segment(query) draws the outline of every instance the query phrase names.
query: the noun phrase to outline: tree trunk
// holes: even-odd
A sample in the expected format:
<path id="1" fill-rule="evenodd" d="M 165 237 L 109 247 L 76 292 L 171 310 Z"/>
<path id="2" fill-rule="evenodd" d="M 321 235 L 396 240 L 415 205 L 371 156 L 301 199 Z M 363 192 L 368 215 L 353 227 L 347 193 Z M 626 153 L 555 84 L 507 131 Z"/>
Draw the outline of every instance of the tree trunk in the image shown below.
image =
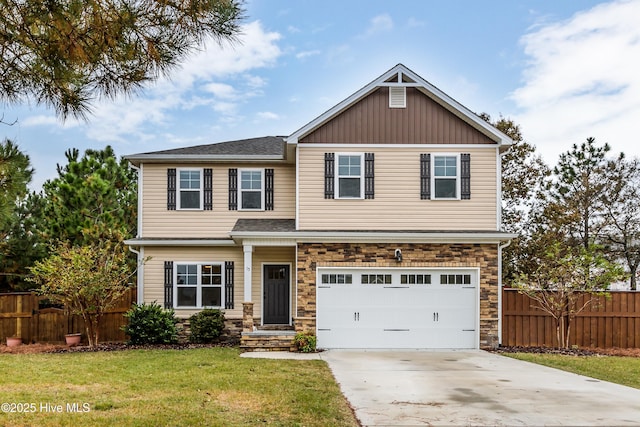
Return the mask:
<path id="1" fill-rule="evenodd" d="M 630 267 L 630 289 L 633 291 L 637 290 L 637 280 L 636 275 L 637 271 L 637 267 Z"/>

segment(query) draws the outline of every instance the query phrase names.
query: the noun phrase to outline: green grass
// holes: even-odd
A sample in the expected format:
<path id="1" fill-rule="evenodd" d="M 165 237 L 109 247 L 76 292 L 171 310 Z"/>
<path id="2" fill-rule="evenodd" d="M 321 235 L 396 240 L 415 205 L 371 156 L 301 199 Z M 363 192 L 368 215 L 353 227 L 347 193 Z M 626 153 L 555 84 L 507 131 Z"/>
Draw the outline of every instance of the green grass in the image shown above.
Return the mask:
<path id="1" fill-rule="evenodd" d="M 219 426 L 252 426 L 256 425 L 279 426 L 353 426 L 358 425 L 324 361 L 275 360 L 240 358 L 238 350 L 233 348 L 206 348 L 189 350 L 136 350 L 117 352 L 21 355 L 15 354 L 0 354 L 0 403 L 35 404 L 35 413 L 0 413 L 0 425 L 75 426 L 79 425 L 104 426 L 175 426 L 196 425 Z M 75 403 L 81 408 L 88 403 L 89 412 L 69 414 L 65 405 Z M 46 403 L 63 406 L 63 413 L 46 412 Z"/>
<path id="2" fill-rule="evenodd" d="M 579 374 L 594 378 L 624 385 L 640 389 L 640 358 L 607 356 L 603 357 L 591 356 L 578 356 L 547 354 L 513 353 L 506 353 L 505 355 L 511 357 Z"/>

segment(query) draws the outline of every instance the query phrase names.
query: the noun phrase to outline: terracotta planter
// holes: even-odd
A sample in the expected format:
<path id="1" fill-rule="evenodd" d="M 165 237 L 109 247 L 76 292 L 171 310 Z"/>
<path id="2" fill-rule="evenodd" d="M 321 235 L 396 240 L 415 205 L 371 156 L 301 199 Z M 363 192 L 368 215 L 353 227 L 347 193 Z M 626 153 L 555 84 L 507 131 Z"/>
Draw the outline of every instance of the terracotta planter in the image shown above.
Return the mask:
<path id="1" fill-rule="evenodd" d="M 7 337 L 6 339 L 7 345 L 8 347 L 12 347 L 21 345 L 22 343 L 22 338 L 20 337 Z"/>
<path id="2" fill-rule="evenodd" d="M 75 334 L 69 334 L 65 335 L 65 337 L 66 345 L 71 347 L 79 345 L 81 341 L 81 336 L 80 332 Z"/>

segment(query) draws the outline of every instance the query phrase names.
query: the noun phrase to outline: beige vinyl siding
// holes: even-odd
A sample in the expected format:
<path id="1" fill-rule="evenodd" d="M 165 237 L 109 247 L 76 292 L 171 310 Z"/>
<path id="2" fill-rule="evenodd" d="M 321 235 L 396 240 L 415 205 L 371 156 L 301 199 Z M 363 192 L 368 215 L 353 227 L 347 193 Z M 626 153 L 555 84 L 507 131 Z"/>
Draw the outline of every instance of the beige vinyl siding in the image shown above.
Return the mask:
<path id="1" fill-rule="evenodd" d="M 164 261 L 171 261 L 175 263 L 184 262 L 217 262 L 234 261 L 234 309 L 224 309 L 226 318 L 242 318 L 242 302 L 245 301 L 244 294 L 244 257 L 242 245 L 234 247 L 145 247 L 145 257 L 151 258 L 144 264 L 144 288 L 143 301 L 147 303 L 156 302 L 164 307 Z M 291 272 L 295 274 L 295 247 L 255 247 L 253 252 L 252 273 L 252 300 L 254 304 L 254 318 L 260 318 L 262 310 L 262 267 L 263 263 L 276 264 L 291 264 Z M 191 310 L 175 309 L 177 317 L 186 318 L 200 310 Z M 291 280 L 291 293 L 293 302 L 295 276 Z M 290 310 L 293 314 L 293 306 Z"/>
<path id="2" fill-rule="evenodd" d="M 143 170 L 142 237 L 151 238 L 155 237 L 178 238 L 201 237 L 214 238 L 226 238 L 239 218 L 295 218 L 295 165 L 251 164 L 182 165 L 178 164 L 144 164 Z M 203 211 L 167 210 L 167 168 L 213 168 L 213 211 Z M 274 168 L 274 211 L 229 211 L 228 206 L 228 168 L 249 169 L 257 169 Z"/>
<path id="3" fill-rule="evenodd" d="M 461 148 L 456 150 L 452 147 L 432 148 L 403 146 L 374 148 L 370 147 L 354 147 L 335 149 L 299 144 L 299 230 L 497 230 L 497 207 L 496 148 Z M 324 199 L 324 152 L 346 153 L 361 152 L 375 152 L 375 198 L 370 200 L 356 200 Z M 420 200 L 420 153 L 430 153 L 432 157 L 438 153 L 471 153 L 471 200 Z"/>

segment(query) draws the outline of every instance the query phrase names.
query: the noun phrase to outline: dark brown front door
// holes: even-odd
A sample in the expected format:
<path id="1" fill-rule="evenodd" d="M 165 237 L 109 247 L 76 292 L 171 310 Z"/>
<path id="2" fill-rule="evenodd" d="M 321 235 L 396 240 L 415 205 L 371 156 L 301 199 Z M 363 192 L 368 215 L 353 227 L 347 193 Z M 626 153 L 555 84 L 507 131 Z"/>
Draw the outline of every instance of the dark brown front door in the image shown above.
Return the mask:
<path id="1" fill-rule="evenodd" d="M 264 305 L 263 312 L 264 317 L 263 324 L 289 324 L 290 320 L 289 308 L 290 304 L 289 292 L 290 286 L 290 265 L 265 265 L 263 275 L 264 279 L 263 300 Z"/>

